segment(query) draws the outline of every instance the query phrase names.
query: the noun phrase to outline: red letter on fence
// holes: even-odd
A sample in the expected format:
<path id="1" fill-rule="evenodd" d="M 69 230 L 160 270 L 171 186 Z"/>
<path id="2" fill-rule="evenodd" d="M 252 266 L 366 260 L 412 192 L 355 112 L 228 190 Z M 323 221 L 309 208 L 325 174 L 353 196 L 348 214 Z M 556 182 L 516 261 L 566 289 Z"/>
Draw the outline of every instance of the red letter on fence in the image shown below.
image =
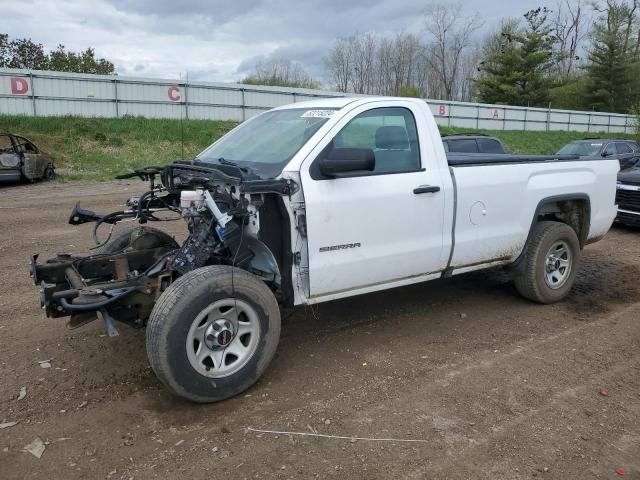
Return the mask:
<path id="1" fill-rule="evenodd" d="M 29 89 L 28 82 L 24 78 L 16 77 L 10 77 L 11 87 L 11 93 L 15 95 L 23 95 L 27 93 Z"/>
<path id="2" fill-rule="evenodd" d="M 497 108 L 493 110 L 492 119 L 500 119 L 500 116 L 499 111 Z"/>
<path id="3" fill-rule="evenodd" d="M 439 104 L 438 115 L 446 115 L 446 106 L 444 105 L 440 105 Z"/>
<path id="4" fill-rule="evenodd" d="M 178 86 L 170 86 L 168 90 L 168 97 L 170 101 L 172 101 L 176 102 L 181 100 L 180 89 Z"/>

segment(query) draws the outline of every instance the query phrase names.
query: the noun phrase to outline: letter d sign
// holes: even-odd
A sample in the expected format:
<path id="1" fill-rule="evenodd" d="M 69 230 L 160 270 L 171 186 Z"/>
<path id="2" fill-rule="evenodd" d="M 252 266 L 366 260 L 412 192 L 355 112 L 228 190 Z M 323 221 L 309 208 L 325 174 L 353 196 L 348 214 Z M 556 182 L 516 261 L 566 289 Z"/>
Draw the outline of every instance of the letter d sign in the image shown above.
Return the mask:
<path id="1" fill-rule="evenodd" d="M 11 89 L 11 93 L 14 95 L 23 95 L 27 93 L 29 89 L 29 86 L 27 82 L 24 78 L 16 77 L 10 77 Z"/>

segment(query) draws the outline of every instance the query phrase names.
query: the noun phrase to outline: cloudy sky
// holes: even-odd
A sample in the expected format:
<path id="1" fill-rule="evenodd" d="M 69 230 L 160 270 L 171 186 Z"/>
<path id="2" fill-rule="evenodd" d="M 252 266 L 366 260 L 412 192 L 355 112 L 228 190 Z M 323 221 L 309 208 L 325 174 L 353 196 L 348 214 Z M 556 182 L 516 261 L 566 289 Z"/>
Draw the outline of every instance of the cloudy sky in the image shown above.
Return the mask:
<path id="1" fill-rule="evenodd" d="M 334 38 L 369 31 L 381 34 L 392 34 L 402 31 L 421 34 L 423 30 L 423 17 L 430 5 L 428 0 L 0 0 L 2 15 L 0 31 L 14 37 L 28 37 L 50 49 L 61 43 L 74 51 L 93 46 L 98 56 L 106 57 L 115 63 L 118 74 L 175 78 L 188 71 L 190 79 L 218 81 L 235 81 L 245 76 L 259 59 L 284 58 L 300 61 L 315 78 L 323 77 L 323 59 Z M 460 3 L 464 15 L 482 17 L 487 31 L 495 27 L 502 16 L 518 16 L 530 9 L 542 5 L 553 5 L 555 0 L 464 0 Z"/>

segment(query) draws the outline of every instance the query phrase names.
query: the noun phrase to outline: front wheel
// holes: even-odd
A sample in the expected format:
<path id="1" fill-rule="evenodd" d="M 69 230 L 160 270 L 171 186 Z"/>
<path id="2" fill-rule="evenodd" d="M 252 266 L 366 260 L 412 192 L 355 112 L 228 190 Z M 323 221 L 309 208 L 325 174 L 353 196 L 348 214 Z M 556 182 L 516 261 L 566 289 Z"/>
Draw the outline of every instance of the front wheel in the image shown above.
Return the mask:
<path id="1" fill-rule="evenodd" d="M 573 285 L 578 269 L 581 251 L 577 235 L 573 228 L 563 223 L 550 221 L 541 221 L 535 225 L 533 233 L 525 249 L 524 256 L 514 270 L 514 279 L 516 288 L 522 296 L 533 301 L 546 304 L 553 303 L 561 300 L 568 295 Z"/>
<path id="2" fill-rule="evenodd" d="M 209 266 L 192 271 L 181 277 L 164 292 L 155 306 L 147 324 L 147 352 L 152 369 L 165 386 L 176 395 L 200 403 L 216 402 L 239 394 L 255 383 L 268 366 L 275 354 L 280 334 L 280 311 L 274 295 L 264 282 L 253 275 L 240 269 L 226 266 Z"/>

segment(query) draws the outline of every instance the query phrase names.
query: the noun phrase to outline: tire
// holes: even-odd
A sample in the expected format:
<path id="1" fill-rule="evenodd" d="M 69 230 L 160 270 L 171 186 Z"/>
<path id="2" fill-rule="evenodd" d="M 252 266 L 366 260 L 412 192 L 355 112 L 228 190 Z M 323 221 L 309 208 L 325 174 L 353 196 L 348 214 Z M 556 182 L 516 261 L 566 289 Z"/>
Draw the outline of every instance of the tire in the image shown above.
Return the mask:
<path id="1" fill-rule="evenodd" d="M 42 175 L 43 180 L 48 181 L 53 180 L 55 177 L 55 172 L 52 166 L 47 166 L 43 172 L 43 177 Z"/>
<path id="2" fill-rule="evenodd" d="M 569 293 L 574 283 L 579 265 L 581 249 L 577 235 L 573 228 L 561 222 L 541 221 L 535 225 L 533 233 L 525 248 L 524 256 L 519 262 L 514 271 L 514 279 L 515 285 L 520 295 L 535 302 L 546 304 L 555 303 L 565 298 Z"/>
<path id="3" fill-rule="evenodd" d="M 217 402 L 239 394 L 254 384 L 263 373 L 273 358 L 279 341 L 281 321 L 279 307 L 273 294 L 264 282 L 246 271 L 228 266 L 208 266 L 189 272 L 178 279 L 161 295 L 152 312 L 147 325 L 146 340 L 148 358 L 151 366 L 159 380 L 175 395 L 199 403 Z M 202 338 L 209 340 L 212 335 L 198 336 L 201 329 L 211 332 L 217 322 L 223 324 L 237 312 L 244 311 L 238 318 L 236 333 L 232 332 L 226 347 L 215 345 L 211 348 Z M 246 334 L 242 337 L 241 325 L 252 325 L 255 330 L 246 340 Z M 228 359 L 235 356 L 240 363 L 225 364 Z M 244 339 L 249 346 L 240 348 L 236 343 Z M 230 310 L 222 315 L 223 307 L 226 301 Z M 231 352 L 232 348 L 247 353 L 235 355 Z M 222 333 L 217 333 L 219 339 Z"/>
<path id="4" fill-rule="evenodd" d="M 179 248 L 178 244 L 170 235 L 165 232 L 155 228 L 142 226 L 126 228 L 114 234 L 108 242 L 96 251 L 100 254 L 110 254 L 122 252 L 127 249 L 140 250 L 160 247 L 161 246 L 167 246 L 173 248 Z"/>

